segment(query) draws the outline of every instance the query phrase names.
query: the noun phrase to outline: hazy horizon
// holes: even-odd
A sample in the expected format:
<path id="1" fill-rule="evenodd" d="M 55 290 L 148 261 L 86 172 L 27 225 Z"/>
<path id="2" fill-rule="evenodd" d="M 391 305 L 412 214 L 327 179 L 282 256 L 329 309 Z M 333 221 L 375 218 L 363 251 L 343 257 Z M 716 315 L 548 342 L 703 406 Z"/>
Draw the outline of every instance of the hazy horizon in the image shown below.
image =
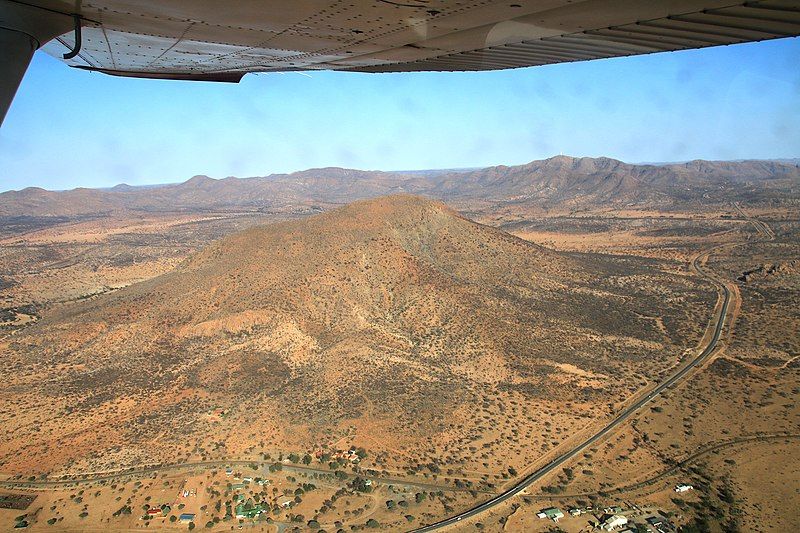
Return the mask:
<path id="1" fill-rule="evenodd" d="M 121 182 L 111 185 L 95 187 L 78 185 L 70 188 L 52 189 L 32 185 L 18 189 L 0 189 L 0 194 L 14 191 L 18 192 L 27 189 L 41 189 L 53 192 L 60 192 L 78 189 L 110 190 L 120 186 L 124 186 L 136 188 L 153 188 L 181 184 L 199 176 L 218 181 L 230 178 L 239 179 L 266 178 L 265 177 L 286 175 L 326 168 L 340 168 L 364 172 L 377 172 L 401 174 L 406 173 L 418 173 L 433 172 L 437 173 L 452 172 L 466 172 L 501 166 L 519 166 L 558 157 L 568 157 L 576 159 L 588 158 L 595 159 L 603 158 L 616 159 L 627 164 L 639 166 L 660 166 L 684 164 L 693 161 L 724 162 L 767 161 L 791 164 L 798 161 L 800 157 L 781 157 L 765 159 L 735 159 L 719 160 L 698 158 L 690 160 L 672 161 L 653 161 L 631 162 L 605 156 L 598 156 L 594 157 L 566 154 L 558 154 L 540 159 L 535 159 L 515 165 L 507 165 L 500 163 L 477 167 L 428 168 L 420 169 L 394 169 L 335 167 L 313 167 L 284 173 L 272 172 L 249 176 L 220 176 L 216 177 L 205 174 L 196 174 L 177 181 L 171 181 L 136 184 Z"/>

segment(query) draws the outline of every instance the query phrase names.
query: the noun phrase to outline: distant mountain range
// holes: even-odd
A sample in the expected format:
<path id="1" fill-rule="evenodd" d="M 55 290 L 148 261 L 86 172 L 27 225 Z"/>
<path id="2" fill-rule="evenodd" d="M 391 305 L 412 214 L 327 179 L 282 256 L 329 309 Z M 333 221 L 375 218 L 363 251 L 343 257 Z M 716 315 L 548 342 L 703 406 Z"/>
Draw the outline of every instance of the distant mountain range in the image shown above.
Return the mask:
<path id="1" fill-rule="evenodd" d="M 357 200 L 397 193 L 413 193 L 460 204 L 481 203 L 523 203 L 540 209 L 621 206 L 678 207 L 689 204 L 739 201 L 772 203 L 800 196 L 800 164 L 796 161 L 693 161 L 685 163 L 658 165 L 635 165 L 608 158 L 578 158 L 559 156 L 518 166 L 499 166 L 473 170 L 391 172 L 329 168 L 313 169 L 291 174 L 277 174 L 264 177 L 212 179 L 206 176 L 196 176 L 183 183 L 152 187 L 134 187 L 124 184 L 108 189 L 78 189 L 56 192 L 34 188 L 0 193 L 0 217 L 100 215 L 118 211 L 179 212 L 246 210 L 266 211 L 294 206 L 323 209 Z"/>

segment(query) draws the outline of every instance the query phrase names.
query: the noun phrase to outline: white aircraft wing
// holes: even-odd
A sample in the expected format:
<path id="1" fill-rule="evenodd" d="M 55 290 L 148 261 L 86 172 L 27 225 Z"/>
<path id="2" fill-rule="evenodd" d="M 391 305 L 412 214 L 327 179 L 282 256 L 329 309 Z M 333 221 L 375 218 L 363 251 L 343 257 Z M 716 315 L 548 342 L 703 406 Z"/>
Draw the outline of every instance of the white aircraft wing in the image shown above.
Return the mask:
<path id="1" fill-rule="evenodd" d="M 705 47 L 800 35 L 800 0 L 727 1 L 723 0 L 265 0 L 32 0 L 27 2 L 59 12 L 80 14 L 83 24 L 81 52 L 67 63 L 72 66 L 126 76 L 229 81 L 238 81 L 245 73 L 302 70 L 339 70 L 369 72 L 493 70 Z M 58 58 L 76 43 L 71 31 L 50 42 L 44 49 Z"/>
<path id="2" fill-rule="evenodd" d="M 800 35 L 800 0 L 430 0 L 0 0 L 0 122 L 3 118 L 35 49 L 42 48 L 77 68 L 130 77 L 237 82 L 245 73 L 308 70 L 337 70 L 363 72 L 452 71 L 504 69 L 705 47 Z"/>

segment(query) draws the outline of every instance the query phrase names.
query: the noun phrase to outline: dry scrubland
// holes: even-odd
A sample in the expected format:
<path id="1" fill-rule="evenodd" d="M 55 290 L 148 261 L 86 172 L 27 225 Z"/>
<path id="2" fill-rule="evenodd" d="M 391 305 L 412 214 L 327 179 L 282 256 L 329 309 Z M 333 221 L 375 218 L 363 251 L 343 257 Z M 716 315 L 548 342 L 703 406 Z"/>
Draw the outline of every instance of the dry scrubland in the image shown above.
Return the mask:
<path id="1" fill-rule="evenodd" d="M 262 467 L 254 464 L 237 468 L 229 475 L 221 469 L 188 469 L 179 473 L 159 473 L 73 487 L 63 490 L 42 492 L 26 511 L 0 509 L 0 518 L 8 525 L 21 516 L 33 530 L 62 531 L 93 529 L 123 531 L 148 529 L 155 530 L 174 528 L 187 529 L 189 520 L 180 521 L 181 514 L 192 514 L 191 522 L 200 528 L 214 527 L 227 529 L 241 522 L 235 516 L 242 510 L 264 508 L 268 510 L 254 519 L 246 519 L 250 531 L 276 531 L 278 524 L 305 529 L 320 529 L 316 524 L 334 529 L 365 526 L 368 520 L 380 521 L 383 528 L 401 529 L 427 516 L 436 516 L 469 503 L 473 499 L 467 492 L 448 493 L 435 489 L 377 482 L 365 489 L 360 483 L 364 478 L 351 477 L 346 479 L 327 473 L 291 471 L 291 468 Z"/>
<path id="2" fill-rule="evenodd" d="M 521 469 L 531 455 L 545 452 L 670 367 L 687 347 L 682 339 L 698 337 L 713 291 L 678 266 L 642 258 L 556 253 L 466 220 L 442 205 L 413 197 L 400 196 L 360 203 L 318 217 L 251 229 L 213 244 L 168 273 L 94 300 L 61 308 L 5 341 L 8 374 L 4 470 L 14 474 L 94 471 L 140 463 L 237 456 L 278 449 L 310 449 L 349 434 L 352 443 L 370 448 L 386 470 L 469 477 L 477 487 L 494 487 L 508 468 Z M 220 409 L 225 417 L 209 416 Z"/>
<path id="3" fill-rule="evenodd" d="M 168 517 L 193 511 L 199 528 L 216 518 L 225 529 L 239 521 L 225 517 L 236 493 L 255 503 L 276 504 L 278 496 L 312 483 L 295 507 L 263 514 L 255 530 L 274 531 L 277 523 L 332 531 L 373 526 L 396 531 L 429 522 L 474 505 L 589 431 L 643 387 L 652 385 L 696 351 L 717 297 L 716 288 L 687 265 L 700 250 L 727 243 L 748 243 L 715 250 L 707 266 L 737 285 L 741 303 L 722 353 L 611 436 L 524 495 L 459 527 L 463 530 L 546 531 L 555 525 L 534 516 L 541 507 L 626 504 L 673 513 L 677 523 L 766 531 L 783 531 L 798 527 L 798 469 L 776 466 L 776 457 L 796 465 L 798 439 L 740 441 L 742 437 L 800 433 L 798 393 L 797 217 L 783 205 L 756 213 L 777 233 L 774 242 L 762 242 L 751 224 L 729 205 L 697 210 L 604 209 L 543 213 L 516 205 L 459 207 L 482 226 L 435 202 L 402 196 L 358 203 L 324 215 L 261 227 L 266 222 L 294 218 L 306 213 L 216 213 L 30 220 L 7 229 L 0 244 L 2 387 L 0 391 L 0 471 L 11 479 L 48 478 L 153 464 L 243 459 L 256 465 L 235 467 L 243 475 L 270 479 L 271 485 L 231 489 L 222 465 L 145 474 L 43 491 L 25 511 L 0 509 L 3 525 L 24 513 L 34 529 L 187 528 Z M 363 460 L 334 462 L 331 452 L 353 446 L 367 450 Z M 167 515 L 143 521 L 144 505 L 171 504 Z M 679 498 L 670 489 L 678 481 L 691 481 L 698 489 Z M 586 515 L 559 523 L 565 531 L 578 531 L 588 523 Z M 197 496 L 177 497 L 184 482 L 197 488 Z M 374 480 L 367 493 L 355 478 Z M 299 470 L 307 451 L 310 471 Z M 271 472 L 265 467 L 279 462 L 285 469 Z"/>
<path id="4" fill-rule="evenodd" d="M 546 506 L 601 508 L 617 504 L 628 510 L 633 503 L 646 512 L 631 511 L 627 516 L 650 515 L 654 509 L 671 510 L 688 531 L 792 531 L 800 527 L 800 470 L 796 466 L 800 450 L 800 409 L 797 404 L 800 387 L 800 315 L 796 303 L 800 289 L 798 221 L 783 211 L 760 213 L 760 220 L 767 220 L 776 237 L 767 243 L 746 219 L 729 220 L 737 214 L 732 209 L 721 223 L 729 227 L 718 238 L 720 221 L 699 216 L 694 222 L 709 239 L 707 243 L 744 243 L 715 249 L 707 266 L 734 284 L 739 295 L 733 327 L 728 328 L 721 351 L 699 371 L 661 397 L 603 443 L 598 444 L 527 495 L 463 527 L 468 531 L 479 521 L 485 530 L 546 531 L 554 525 L 536 518 L 535 512 Z M 536 221 L 539 226 L 554 224 L 560 229 L 537 232 L 537 239 L 572 249 L 634 252 L 636 248 L 619 233 L 643 226 L 664 228 L 658 234 L 678 234 L 685 223 L 674 219 L 632 219 L 627 213 L 623 220 L 613 221 L 592 233 L 615 232 L 611 239 L 574 239 L 581 230 L 563 231 L 570 221 Z M 642 245 L 640 252 L 649 256 L 668 250 L 668 255 L 679 253 L 688 260 L 697 249 L 691 239 Z M 558 526 L 565 531 L 581 531 L 587 524 L 586 517 L 564 519 Z M 696 490 L 678 496 L 671 489 L 678 483 L 692 483 Z M 586 217 L 581 217 L 572 227 L 586 227 Z"/>

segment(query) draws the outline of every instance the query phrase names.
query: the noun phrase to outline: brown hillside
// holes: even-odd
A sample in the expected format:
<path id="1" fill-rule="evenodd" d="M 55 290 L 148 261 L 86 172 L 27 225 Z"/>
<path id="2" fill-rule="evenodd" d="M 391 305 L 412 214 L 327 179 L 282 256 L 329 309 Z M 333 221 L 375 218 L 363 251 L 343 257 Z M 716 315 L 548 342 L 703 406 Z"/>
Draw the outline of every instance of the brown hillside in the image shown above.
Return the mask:
<path id="1" fill-rule="evenodd" d="M 698 334 L 694 305 L 704 310 L 713 292 L 686 276 L 667 273 L 645 260 L 559 254 L 465 219 L 441 203 L 404 194 L 360 202 L 307 219 L 249 229 L 212 244 L 170 273 L 105 296 L 64 307 L 0 345 L 6 357 L 1 376 L 8 385 L 1 394 L 3 471 L 58 470 L 73 461 L 76 468 L 131 464 L 153 457 L 171 461 L 196 446 L 233 456 L 255 448 L 303 449 L 345 431 L 371 427 L 369 448 L 390 452 L 438 437 L 448 441 L 480 429 L 471 410 L 485 398 L 506 394 L 532 405 L 572 401 L 575 421 L 626 395 L 671 362 Z M 207 418 L 216 407 L 229 412 L 223 420 Z M 531 437 L 526 446 L 550 446 Z M 532 413 L 522 425 L 538 425 Z"/>

